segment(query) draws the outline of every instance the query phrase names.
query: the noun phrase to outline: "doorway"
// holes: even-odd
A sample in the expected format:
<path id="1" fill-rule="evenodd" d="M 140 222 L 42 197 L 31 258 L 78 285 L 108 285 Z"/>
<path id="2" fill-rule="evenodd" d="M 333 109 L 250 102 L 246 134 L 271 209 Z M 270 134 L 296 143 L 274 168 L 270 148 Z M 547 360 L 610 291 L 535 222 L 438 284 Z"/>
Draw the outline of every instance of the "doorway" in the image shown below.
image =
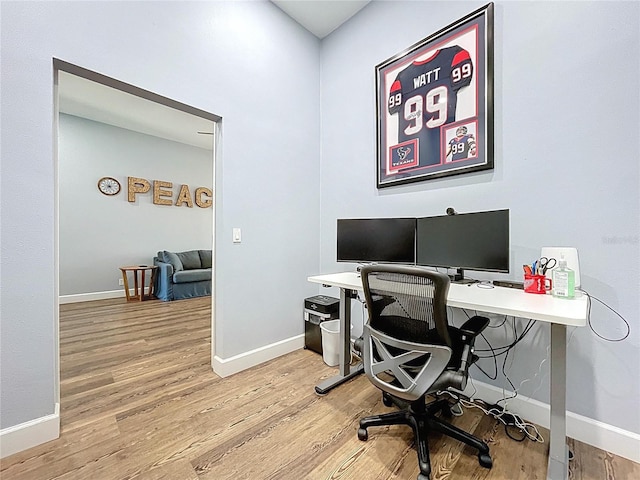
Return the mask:
<path id="1" fill-rule="evenodd" d="M 132 262 L 149 264 L 155 252 L 145 237 L 149 232 L 135 221 L 135 217 L 147 219 L 164 209 L 160 216 L 172 216 L 167 223 L 183 222 L 176 230 L 185 230 L 190 222 L 182 217 L 207 216 L 208 232 L 200 232 L 200 238 L 206 235 L 215 262 L 214 233 L 216 202 L 203 213 L 201 205 L 189 205 L 197 187 L 210 188 L 215 193 L 215 160 L 221 117 L 66 62 L 54 58 L 54 109 L 55 115 L 54 156 L 56 179 L 55 243 L 56 307 L 56 398 L 60 403 L 60 333 L 59 320 L 60 304 L 124 296 L 123 286 L 118 285 L 118 266 Z M 175 169 L 188 168 L 185 157 L 196 163 L 203 155 L 209 163 L 204 176 L 197 185 L 178 176 L 174 180 L 161 166 L 159 156 L 148 157 L 146 166 L 135 165 L 137 152 L 127 160 L 122 158 L 130 143 L 125 143 L 131 138 L 141 138 L 145 143 L 164 142 L 159 150 L 176 148 L 167 156 L 177 155 Z M 78 151 L 74 166 L 62 168 L 60 156 L 60 120 L 78 124 L 91 131 L 108 131 L 114 150 L 111 163 L 100 142 L 85 145 L 83 150 Z M 130 202 L 128 196 L 127 177 L 142 177 L 141 170 L 150 182 L 159 181 L 165 184 L 176 182 L 173 198 L 184 192 L 181 204 L 156 205 L 153 191 L 141 200 Z M 110 198 L 98 193 L 98 180 L 104 176 L 113 176 L 121 185 L 119 198 Z M 103 250 L 100 255 L 93 255 L 90 248 L 84 248 L 81 243 L 70 245 L 68 231 L 74 231 L 73 239 L 87 237 L 85 244 L 97 244 Z M 215 331 L 214 315 L 215 283 L 212 275 L 211 337 Z M 78 227 L 83 217 L 91 220 L 92 224 L 86 228 Z M 72 188 L 76 199 L 70 200 L 63 194 Z M 118 248 L 108 249 L 117 243 L 119 235 L 126 239 Z M 118 223 L 123 224 L 120 232 L 114 231 Z M 68 220 L 76 224 L 60 226 Z M 187 190 L 191 197 L 189 203 L 185 197 Z M 123 144 L 118 146 L 118 138 L 123 138 Z M 118 201 L 120 213 L 114 211 Z M 86 268 L 92 257 L 91 269 Z M 127 245 L 138 245 L 129 249 Z"/>

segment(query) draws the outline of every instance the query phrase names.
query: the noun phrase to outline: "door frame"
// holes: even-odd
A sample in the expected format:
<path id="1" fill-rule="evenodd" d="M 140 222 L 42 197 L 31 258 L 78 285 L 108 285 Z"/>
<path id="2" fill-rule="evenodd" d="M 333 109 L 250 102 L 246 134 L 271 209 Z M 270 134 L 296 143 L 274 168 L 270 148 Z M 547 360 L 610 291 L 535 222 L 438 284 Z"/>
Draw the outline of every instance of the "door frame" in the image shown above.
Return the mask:
<path id="1" fill-rule="evenodd" d="M 213 198 L 214 202 L 212 210 L 212 258 L 215 265 L 215 236 L 216 214 L 219 202 L 214 201 L 217 195 L 216 174 L 216 163 L 219 152 L 222 117 L 200 109 L 107 76 L 53 57 L 54 132 L 53 139 L 54 165 L 54 293 L 55 298 L 54 323 L 55 348 L 54 383 L 56 402 L 60 405 L 60 330 L 59 326 L 60 298 L 59 274 L 60 270 L 59 225 L 60 216 L 59 207 L 59 152 L 58 148 L 59 126 L 59 72 L 65 72 L 168 107 L 209 120 L 213 122 L 212 147 L 213 177 L 212 181 L 214 192 Z M 215 276 L 212 274 L 211 331 L 211 364 L 213 369 L 213 361 L 215 353 Z"/>

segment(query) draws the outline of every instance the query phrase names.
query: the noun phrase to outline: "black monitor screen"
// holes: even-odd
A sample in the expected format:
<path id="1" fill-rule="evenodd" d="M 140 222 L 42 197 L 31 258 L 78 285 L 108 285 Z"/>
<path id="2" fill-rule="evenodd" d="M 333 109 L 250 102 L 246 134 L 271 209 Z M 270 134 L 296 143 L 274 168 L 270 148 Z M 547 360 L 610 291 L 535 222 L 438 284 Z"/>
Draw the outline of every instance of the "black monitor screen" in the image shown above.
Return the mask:
<path id="1" fill-rule="evenodd" d="M 416 263 L 423 266 L 442 267 L 499 272 L 509 273 L 509 210 L 492 211 L 421 218 L 417 218 L 416 257 Z"/>
<path id="2" fill-rule="evenodd" d="M 377 219 L 337 219 L 337 262 L 376 262 L 413 264 L 415 260 L 415 236 L 416 218 L 381 218 Z"/>

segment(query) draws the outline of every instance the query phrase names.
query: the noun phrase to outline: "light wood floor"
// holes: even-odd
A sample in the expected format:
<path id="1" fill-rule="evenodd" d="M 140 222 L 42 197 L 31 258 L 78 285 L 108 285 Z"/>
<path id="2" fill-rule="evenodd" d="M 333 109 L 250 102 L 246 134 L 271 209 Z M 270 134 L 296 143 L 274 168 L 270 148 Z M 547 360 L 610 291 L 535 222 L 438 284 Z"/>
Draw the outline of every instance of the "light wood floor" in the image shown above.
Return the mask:
<path id="1" fill-rule="evenodd" d="M 321 397 L 314 394 L 313 385 L 337 371 L 324 365 L 321 356 L 303 349 L 226 379 L 218 378 L 210 368 L 210 298 L 165 302 L 126 303 L 120 299 L 62 305 L 60 319 L 61 381 L 61 438 L 7 458 L 1 461 L 0 476 L 3 480 L 75 479 L 188 480 L 254 479 L 265 480 L 358 480 L 415 479 L 419 470 L 409 427 L 372 428 L 367 442 L 360 442 L 356 436 L 358 418 L 370 413 L 390 411 L 382 405 L 380 394 L 363 375 Z M 467 411 L 453 422 L 488 441 L 494 463 L 492 471 L 479 467 L 474 451 L 453 440 L 434 434 L 429 441 L 433 468 L 432 479 L 545 479 L 548 445 L 527 441 L 519 443 L 508 438 L 501 426 L 478 411 Z M 585 480 L 640 479 L 640 465 L 578 442 L 572 442 L 571 478 Z"/>

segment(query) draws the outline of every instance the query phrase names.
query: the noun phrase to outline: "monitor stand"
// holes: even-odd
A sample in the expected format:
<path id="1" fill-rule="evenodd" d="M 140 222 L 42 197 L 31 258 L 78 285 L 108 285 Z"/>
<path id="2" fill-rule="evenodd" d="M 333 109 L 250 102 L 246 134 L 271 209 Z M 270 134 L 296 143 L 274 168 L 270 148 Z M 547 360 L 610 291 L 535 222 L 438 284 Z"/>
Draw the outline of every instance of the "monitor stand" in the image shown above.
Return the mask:
<path id="1" fill-rule="evenodd" d="M 465 279 L 464 276 L 464 272 L 462 268 L 458 268 L 456 274 L 454 275 L 449 275 L 450 278 L 453 283 L 462 284 L 471 284 L 476 283 L 479 281 L 472 279 Z"/>

